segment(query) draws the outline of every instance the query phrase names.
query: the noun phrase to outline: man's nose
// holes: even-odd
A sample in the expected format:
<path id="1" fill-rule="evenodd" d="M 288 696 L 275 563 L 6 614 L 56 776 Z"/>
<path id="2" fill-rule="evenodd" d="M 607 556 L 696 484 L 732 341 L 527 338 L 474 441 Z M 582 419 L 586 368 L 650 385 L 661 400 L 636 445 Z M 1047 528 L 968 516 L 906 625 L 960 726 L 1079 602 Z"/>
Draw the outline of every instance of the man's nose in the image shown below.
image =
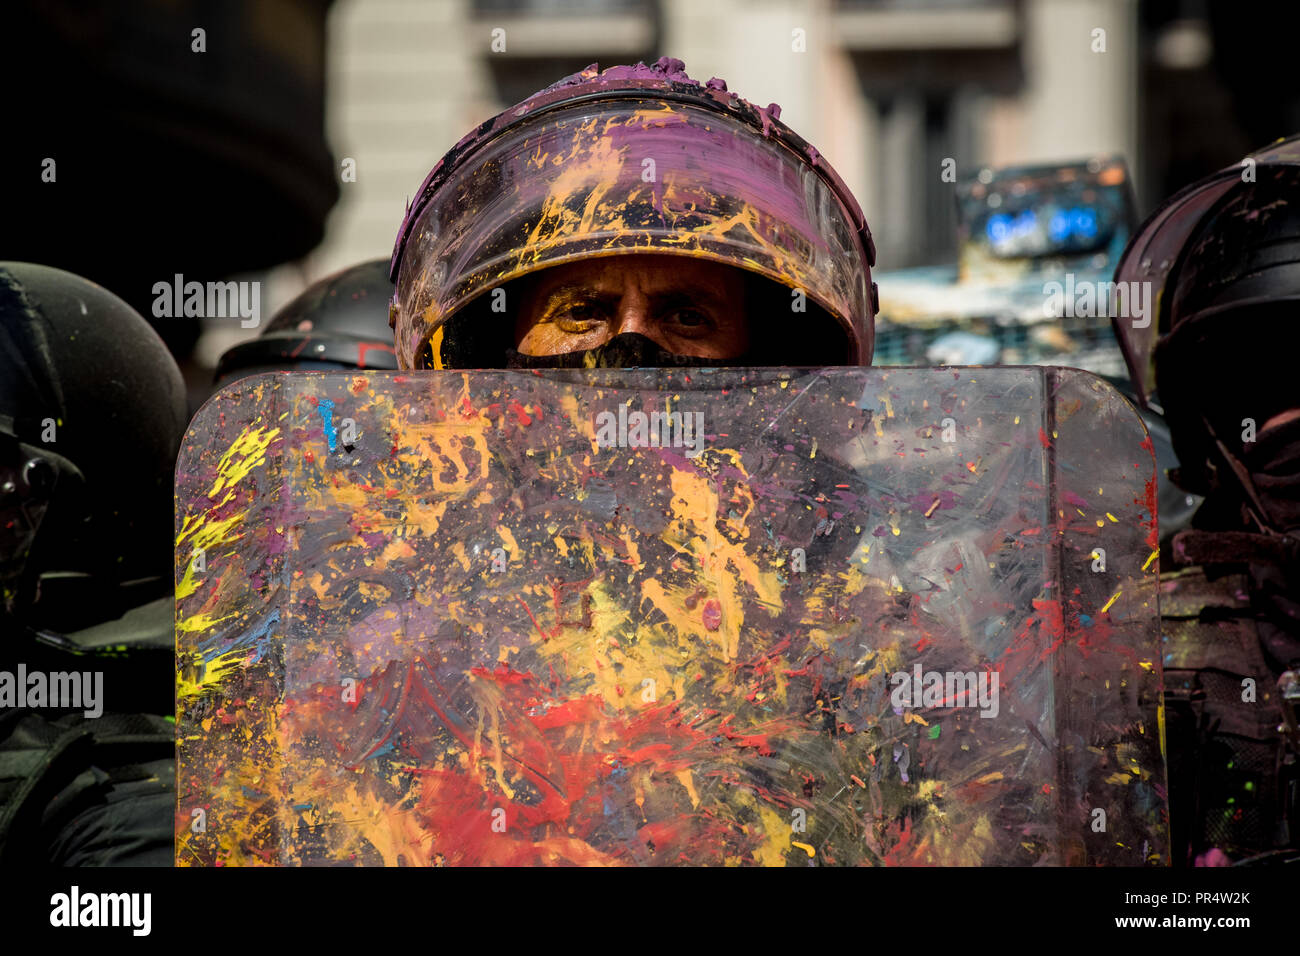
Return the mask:
<path id="1" fill-rule="evenodd" d="M 639 290 L 634 287 L 624 293 L 619 301 L 616 314 L 617 322 L 616 334 L 636 332 L 654 339 L 655 326 L 652 320 L 649 299 Z"/>

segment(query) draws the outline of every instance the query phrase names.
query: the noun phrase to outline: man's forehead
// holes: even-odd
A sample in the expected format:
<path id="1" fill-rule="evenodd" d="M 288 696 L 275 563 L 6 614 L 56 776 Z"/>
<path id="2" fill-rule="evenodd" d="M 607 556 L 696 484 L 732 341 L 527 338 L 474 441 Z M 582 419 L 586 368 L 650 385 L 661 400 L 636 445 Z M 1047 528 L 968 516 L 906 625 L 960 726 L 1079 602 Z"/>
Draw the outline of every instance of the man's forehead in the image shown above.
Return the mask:
<path id="1" fill-rule="evenodd" d="M 735 291 L 743 284 L 744 273 L 731 266 L 679 256 L 651 255 L 610 256 L 559 265 L 547 269 L 537 275 L 534 288 L 537 295 L 548 296 L 570 292 L 621 293 L 631 284 L 646 293 L 665 292 L 691 292 L 706 296 Z"/>

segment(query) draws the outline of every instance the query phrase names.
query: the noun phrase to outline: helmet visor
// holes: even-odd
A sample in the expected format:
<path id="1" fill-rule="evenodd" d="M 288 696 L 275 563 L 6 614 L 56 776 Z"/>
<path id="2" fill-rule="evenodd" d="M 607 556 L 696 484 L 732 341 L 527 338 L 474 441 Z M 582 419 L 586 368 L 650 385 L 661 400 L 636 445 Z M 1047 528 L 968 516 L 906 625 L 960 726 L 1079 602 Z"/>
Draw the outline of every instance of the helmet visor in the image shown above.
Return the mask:
<path id="1" fill-rule="evenodd" d="M 1158 338 L 1170 330 L 1162 327 L 1168 315 L 1168 280 L 1188 240 L 1204 217 L 1227 192 L 1240 182 L 1253 182 L 1257 176 L 1256 167 L 1300 165 L 1300 137 L 1290 137 L 1251 154 L 1239 164 L 1230 166 L 1183 189 L 1166 202 L 1141 225 L 1127 246 L 1117 267 L 1115 278 L 1116 284 L 1148 284 L 1147 301 L 1153 303 L 1152 313 L 1137 320 L 1115 316 L 1112 323 L 1123 352 L 1135 392 L 1143 405 L 1155 388 L 1154 351 Z"/>
<path id="2" fill-rule="evenodd" d="M 830 314 L 844 331 L 845 353 L 826 362 L 869 363 L 872 310 L 869 265 L 854 219 L 816 163 L 731 115 L 688 103 L 640 96 L 607 100 L 569 102 L 509 127 L 461 161 L 421 210 L 409 232 L 397 275 L 395 329 L 399 361 L 413 368 L 427 345 L 438 365 L 440 331 L 449 317 L 483 293 L 530 272 L 573 260 L 627 253 L 681 254 L 736 266 L 801 291 Z M 485 311 L 485 321 L 503 319 Z"/>

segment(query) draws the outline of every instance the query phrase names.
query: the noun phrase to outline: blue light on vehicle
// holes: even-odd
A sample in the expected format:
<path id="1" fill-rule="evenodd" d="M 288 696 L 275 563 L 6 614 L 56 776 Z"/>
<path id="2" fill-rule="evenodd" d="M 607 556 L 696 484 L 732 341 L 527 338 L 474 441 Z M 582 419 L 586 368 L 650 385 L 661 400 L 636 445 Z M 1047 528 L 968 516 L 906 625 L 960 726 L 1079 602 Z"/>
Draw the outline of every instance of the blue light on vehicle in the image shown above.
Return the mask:
<path id="1" fill-rule="evenodd" d="M 1098 230 L 1097 214 L 1095 209 L 1088 207 L 1082 207 L 1071 210 L 1071 216 L 1074 233 L 1083 239 L 1090 240 L 1096 237 Z"/>
<path id="2" fill-rule="evenodd" d="M 1059 210 L 1051 216 L 1048 229 L 1049 237 L 1053 242 L 1061 242 L 1068 238 L 1073 227 L 1072 218 L 1068 211 Z"/>
<path id="3" fill-rule="evenodd" d="M 994 246 L 999 246 L 1033 235 L 1038 229 L 1038 219 L 1033 210 L 1026 210 L 1016 215 L 1001 213 L 990 217 L 986 224 L 986 235 Z"/>
<path id="4" fill-rule="evenodd" d="M 1010 236 L 1012 224 L 1012 217 L 1005 214 L 997 214 L 989 218 L 986 225 L 986 234 L 990 241 L 996 245 L 1004 243 Z"/>

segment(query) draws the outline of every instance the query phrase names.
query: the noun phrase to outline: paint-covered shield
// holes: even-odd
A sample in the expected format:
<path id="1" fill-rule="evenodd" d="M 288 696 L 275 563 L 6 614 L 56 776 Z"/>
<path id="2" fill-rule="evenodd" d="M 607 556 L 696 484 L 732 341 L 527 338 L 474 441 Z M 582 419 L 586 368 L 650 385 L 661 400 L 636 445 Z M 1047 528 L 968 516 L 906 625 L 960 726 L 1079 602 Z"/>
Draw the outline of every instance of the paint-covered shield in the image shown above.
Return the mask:
<path id="1" fill-rule="evenodd" d="M 180 741 L 177 863 L 194 865 L 269 864 L 1149 864 L 1166 862 L 1153 456 L 1139 417 L 1109 385 L 1083 372 L 1055 368 L 833 369 L 273 374 L 248 378 L 219 392 L 193 420 L 177 469 L 178 728 Z"/>

